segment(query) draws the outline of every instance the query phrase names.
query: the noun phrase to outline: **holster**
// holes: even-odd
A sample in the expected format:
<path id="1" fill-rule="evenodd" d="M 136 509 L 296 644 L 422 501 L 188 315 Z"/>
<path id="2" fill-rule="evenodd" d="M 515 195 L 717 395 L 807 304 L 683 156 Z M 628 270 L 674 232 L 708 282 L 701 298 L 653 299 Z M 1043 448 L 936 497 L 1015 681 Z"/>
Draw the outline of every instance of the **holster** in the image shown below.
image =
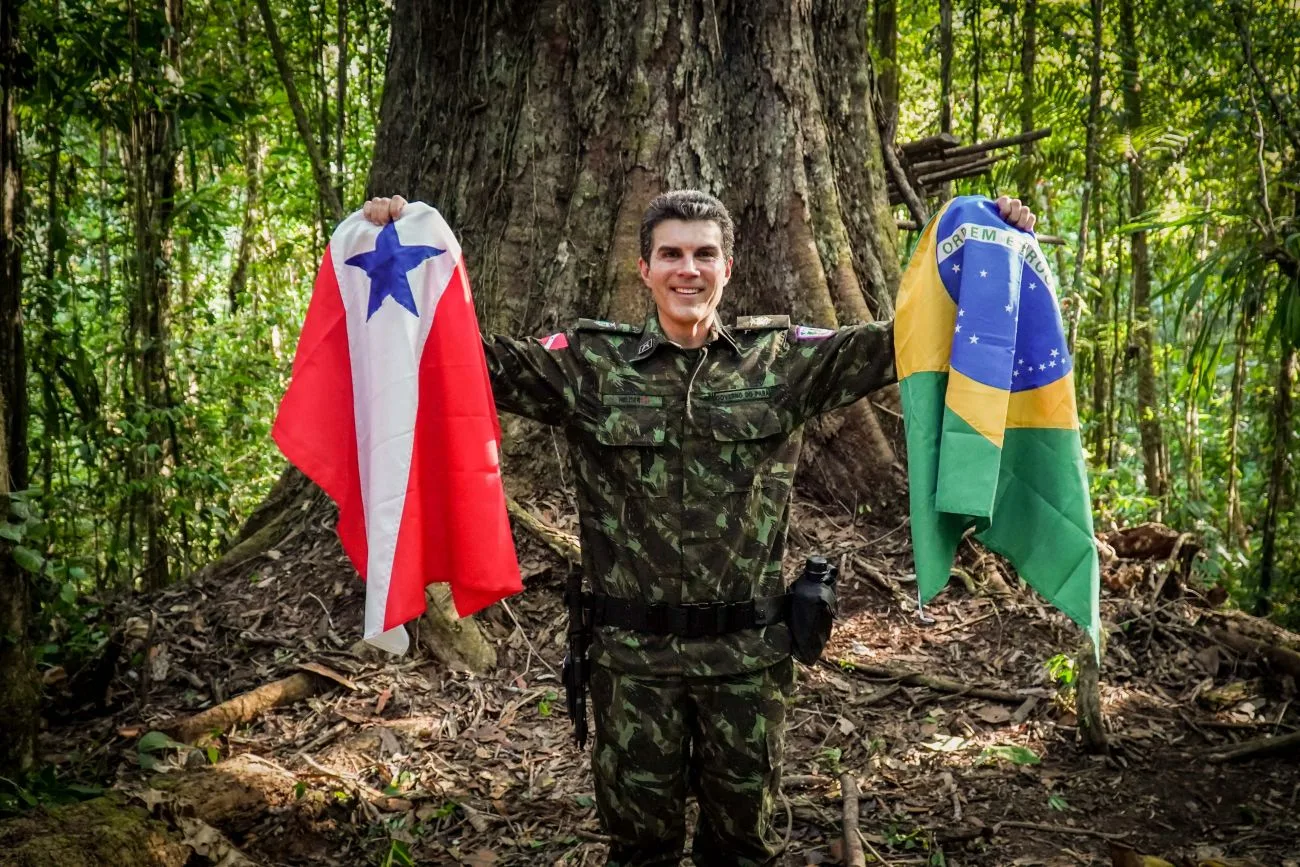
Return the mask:
<path id="1" fill-rule="evenodd" d="M 565 600 L 569 615 L 567 638 L 568 644 L 562 668 L 562 678 L 566 694 L 566 708 L 574 727 L 575 740 L 580 748 L 584 748 L 588 734 L 586 692 L 590 674 L 590 664 L 588 655 L 592 634 L 592 627 L 589 604 L 582 591 L 582 572 L 572 570 L 566 583 Z"/>
<path id="2" fill-rule="evenodd" d="M 789 627 L 791 638 L 791 652 L 795 659 L 807 665 L 815 664 L 821 656 L 831 634 L 833 621 L 837 615 L 837 599 L 834 587 L 834 568 L 832 565 L 828 581 L 809 574 L 808 570 L 792 585 L 790 595 Z"/>

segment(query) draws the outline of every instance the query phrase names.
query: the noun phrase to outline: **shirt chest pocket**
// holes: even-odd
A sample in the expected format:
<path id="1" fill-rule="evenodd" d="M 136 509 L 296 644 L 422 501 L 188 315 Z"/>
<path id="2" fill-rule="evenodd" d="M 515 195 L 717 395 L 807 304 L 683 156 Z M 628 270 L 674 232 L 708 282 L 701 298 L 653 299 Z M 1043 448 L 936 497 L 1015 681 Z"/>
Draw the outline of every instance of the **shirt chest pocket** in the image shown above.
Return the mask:
<path id="1" fill-rule="evenodd" d="M 660 402 L 647 401 L 648 405 L 606 407 L 606 412 L 598 421 L 594 432 L 596 441 L 600 444 L 601 475 L 608 480 L 613 494 L 630 497 L 661 497 L 669 494 L 669 468 L 667 458 L 668 414 Z"/>
<path id="2" fill-rule="evenodd" d="M 713 407 L 710 411 L 712 434 L 716 444 L 716 462 L 710 474 L 709 487 L 720 492 L 740 493 L 765 488 L 788 490 L 793 481 L 798 455 L 797 445 L 792 443 L 789 435 L 792 427 L 784 415 L 771 403 L 765 401 L 727 404 Z"/>

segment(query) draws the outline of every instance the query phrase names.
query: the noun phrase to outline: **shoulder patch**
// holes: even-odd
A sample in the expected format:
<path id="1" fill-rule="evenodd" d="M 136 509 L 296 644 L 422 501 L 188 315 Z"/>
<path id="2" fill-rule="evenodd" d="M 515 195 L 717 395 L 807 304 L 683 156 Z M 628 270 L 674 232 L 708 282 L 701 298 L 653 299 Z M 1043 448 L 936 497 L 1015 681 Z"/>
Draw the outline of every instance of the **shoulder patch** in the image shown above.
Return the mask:
<path id="1" fill-rule="evenodd" d="M 624 323 L 619 323 L 603 320 L 598 320 L 582 318 L 577 321 L 576 330 L 599 331 L 629 334 L 640 334 L 642 330 L 641 326 Z"/>
<path id="2" fill-rule="evenodd" d="M 735 326 L 736 330 L 756 330 L 771 329 L 784 330 L 790 327 L 789 317 L 785 315 L 761 315 L 759 316 L 741 316 L 736 319 Z"/>
<path id="3" fill-rule="evenodd" d="M 568 340 L 565 333 L 560 332 L 541 339 L 540 341 L 543 347 L 549 350 L 561 350 L 568 347 Z"/>
<path id="4" fill-rule="evenodd" d="M 835 334 L 835 330 L 810 326 L 800 325 L 795 330 L 794 338 L 796 341 L 817 340 L 825 339 Z"/>

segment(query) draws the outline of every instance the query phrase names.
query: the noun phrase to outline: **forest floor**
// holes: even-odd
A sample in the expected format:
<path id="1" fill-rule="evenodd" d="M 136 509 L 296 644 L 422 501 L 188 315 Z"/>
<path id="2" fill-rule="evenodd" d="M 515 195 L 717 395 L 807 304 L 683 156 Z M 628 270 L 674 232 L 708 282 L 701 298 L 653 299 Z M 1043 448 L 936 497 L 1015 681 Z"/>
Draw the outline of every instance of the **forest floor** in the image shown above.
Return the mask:
<path id="1" fill-rule="evenodd" d="M 1111 631 L 1100 686 L 1111 753 L 1088 756 L 1077 742 L 1075 715 L 1047 665 L 1058 654 L 1076 655 L 1079 630 L 1022 588 L 972 594 L 957 581 L 918 616 L 906 574 L 909 540 L 906 526 L 877 527 L 796 502 L 789 565 L 813 551 L 842 559 L 841 618 L 822 665 L 798 668 L 788 728 L 784 795 L 776 820 L 792 865 L 841 863 L 841 773 L 856 779 L 866 863 L 897 865 L 1092 865 L 1125 863 L 1112 843 L 1168 858 L 1252 857 L 1251 863 L 1300 867 L 1300 754 L 1213 763 L 1210 754 L 1238 741 L 1300 729 L 1294 681 L 1212 642 L 1200 622 L 1209 609 L 1190 593 L 1171 600 L 1151 587 L 1152 564 L 1119 560 L 1108 565 L 1108 583 L 1126 590 L 1103 589 L 1103 618 Z M 118 674 L 106 710 L 53 724 L 42 746 L 65 773 L 99 772 L 208 857 L 187 863 L 328 864 L 593 865 L 605 861 L 587 755 L 575 748 L 557 674 L 564 651 L 563 565 L 530 536 L 517 539 L 527 590 L 479 618 L 499 649 L 499 668 L 485 677 L 452 671 L 418 648 L 400 660 L 351 653 L 359 633 L 364 588 L 340 553 L 329 524 L 322 522 L 226 577 L 186 583 L 133 606 L 135 666 Z M 227 732 L 204 750 L 173 748 L 140 737 L 217 702 L 303 670 L 304 663 L 331 674 L 317 693 Z M 899 668 L 989 689 L 985 697 L 914 684 Z M 529 503 L 542 520 L 565 529 L 565 509 Z"/>

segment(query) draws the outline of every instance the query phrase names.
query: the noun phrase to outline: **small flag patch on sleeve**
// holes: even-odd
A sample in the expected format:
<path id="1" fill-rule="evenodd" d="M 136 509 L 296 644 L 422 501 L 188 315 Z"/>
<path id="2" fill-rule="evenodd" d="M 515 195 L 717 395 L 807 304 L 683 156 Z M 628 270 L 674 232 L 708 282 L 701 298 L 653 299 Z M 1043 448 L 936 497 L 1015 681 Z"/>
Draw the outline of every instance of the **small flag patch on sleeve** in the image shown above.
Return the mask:
<path id="1" fill-rule="evenodd" d="M 835 333 L 834 329 L 819 328 L 810 326 L 801 325 L 796 328 L 795 337 L 797 341 L 826 339 Z"/>

